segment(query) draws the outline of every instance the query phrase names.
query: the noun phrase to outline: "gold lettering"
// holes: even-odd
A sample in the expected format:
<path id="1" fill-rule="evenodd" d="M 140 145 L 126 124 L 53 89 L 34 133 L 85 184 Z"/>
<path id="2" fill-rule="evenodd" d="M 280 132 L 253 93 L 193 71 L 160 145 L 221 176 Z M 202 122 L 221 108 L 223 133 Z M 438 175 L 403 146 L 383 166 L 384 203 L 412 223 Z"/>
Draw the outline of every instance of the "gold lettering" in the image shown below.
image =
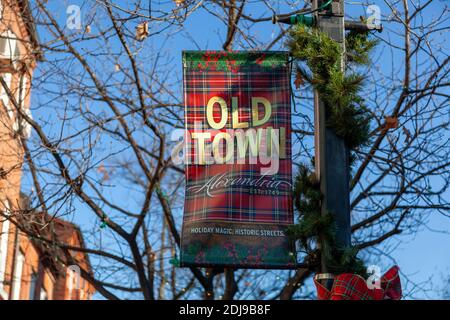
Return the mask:
<path id="1" fill-rule="evenodd" d="M 217 96 L 214 96 L 208 101 L 206 113 L 207 115 L 207 121 L 210 127 L 214 129 L 222 129 L 226 124 L 228 117 L 228 113 L 226 101 L 222 98 Z M 215 122 L 213 115 L 213 111 L 215 103 L 219 103 L 221 111 L 221 118 L 220 122 Z"/>
<path id="2" fill-rule="evenodd" d="M 233 158 L 234 148 L 233 140 L 230 134 L 226 132 L 220 132 L 215 135 L 213 142 L 213 153 L 216 163 L 221 164 L 227 163 Z M 220 140 L 223 140 L 222 139 L 226 141 L 226 151 L 225 155 L 222 155 L 221 148 L 222 150 Z"/>
<path id="3" fill-rule="evenodd" d="M 250 157 L 257 157 L 258 155 L 259 146 L 261 142 L 261 130 L 256 131 L 253 127 L 245 131 L 241 130 L 235 132 L 237 146 L 237 158 L 240 159 L 247 157 L 246 156 L 248 148 L 249 150 Z"/>
<path id="4" fill-rule="evenodd" d="M 252 120 L 253 126 L 258 126 L 262 125 L 267 122 L 270 118 L 272 110 L 271 104 L 270 103 L 266 98 L 262 97 L 255 97 L 253 98 L 252 99 Z M 259 120 L 259 114 L 258 105 L 259 103 L 263 104 L 265 109 L 265 113 L 263 118 Z"/>
<path id="5" fill-rule="evenodd" d="M 232 97 L 232 115 L 233 127 L 234 129 L 243 128 L 247 128 L 249 127 L 249 123 L 247 122 L 239 122 L 238 102 L 238 98 L 236 97 Z"/>

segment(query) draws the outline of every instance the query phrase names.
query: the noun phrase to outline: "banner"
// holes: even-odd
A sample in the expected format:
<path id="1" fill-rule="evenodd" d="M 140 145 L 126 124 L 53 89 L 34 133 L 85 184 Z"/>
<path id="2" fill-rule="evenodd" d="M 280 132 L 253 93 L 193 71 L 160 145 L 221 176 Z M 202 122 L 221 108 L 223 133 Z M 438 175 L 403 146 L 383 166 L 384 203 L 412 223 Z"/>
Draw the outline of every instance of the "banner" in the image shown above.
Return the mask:
<path id="1" fill-rule="evenodd" d="M 287 227 L 293 223 L 291 137 L 290 75 L 287 52 L 236 52 L 184 51 L 183 56 L 183 75 L 186 131 L 185 135 L 186 187 L 180 258 L 182 266 L 224 266 L 244 268 L 293 268 L 296 263 L 295 254 L 286 233 Z"/>

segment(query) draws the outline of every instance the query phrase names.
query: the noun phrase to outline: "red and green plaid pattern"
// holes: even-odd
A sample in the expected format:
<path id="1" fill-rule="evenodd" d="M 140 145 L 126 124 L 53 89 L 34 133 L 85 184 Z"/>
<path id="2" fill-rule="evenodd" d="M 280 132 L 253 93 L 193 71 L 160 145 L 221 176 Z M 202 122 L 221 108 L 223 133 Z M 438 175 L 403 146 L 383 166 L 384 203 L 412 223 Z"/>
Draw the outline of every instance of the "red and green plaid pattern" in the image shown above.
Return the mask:
<path id="1" fill-rule="evenodd" d="M 317 280 L 313 279 L 317 289 L 318 300 L 384 300 L 388 299 L 393 300 L 400 300 L 402 296 L 402 292 L 400 278 L 398 273 L 399 269 L 398 266 L 392 266 L 381 278 L 381 289 L 369 289 L 365 279 L 358 275 L 348 273 L 337 275 L 334 279 L 332 288 L 330 291 Z"/>
<path id="2" fill-rule="evenodd" d="M 294 268 L 296 263 L 295 254 L 286 233 L 287 227 L 293 223 L 291 142 L 291 132 L 290 77 L 287 52 L 237 52 L 189 51 L 183 53 L 183 75 L 185 110 L 185 124 L 187 133 L 185 137 L 186 175 L 186 187 L 180 258 L 182 266 L 225 266 L 245 268 Z M 233 155 L 234 163 L 216 164 L 199 164 L 195 162 L 198 149 L 198 141 L 191 139 L 193 133 L 210 132 L 212 137 L 207 143 L 209 147 L 217 133 L 233 129 L 232 102 L 237 101 L 239 123 L 248 122 L 250 127 L 242 129 L 246 133 L 249 129 L 256 130 L 270 127 L 285 130 L 285 157 L 278 159 L 279 169 L 275 175 L 261 175 L 261 167 L 267 168 L 270 164 L 261 162 L 258 158 L 256 163 L 250 163 L 248 153 L 245 163 L 237 163 L 237 139 L 233 138 Z M 219 130 L 212 130 L 207 121 L 207 104 L 212 97 L 218 97 L 224 100 L 227 105 L 228 115 L 226 125 Z M 271 118 L 265 123 L 256 127 L 252 127 L 252 98 L 263 98 L 270 102 L 272 109 Z M 217 103 L 212 110 L 212 116 L 215 122 L 219 122 L 222 114 Z M 259 112 L 264 114 L 265 107 L 259 104 Z M 225 152 L 225 142 L 218 149 Z"/>
<path id="3" fill-rule="evenodd" d="M 273 184 L 272 188 L 267 188 L 268 182 L 259 187 L 252 185 L 251 181 L 256 181 L 261 178 L 260 169 L 269 165 L 255 164 L 222 164 L 200 165 L 193 163 L 196 155 L 196 149 L 193 142 L 187 139 L 187 157 L 190 162 L 186 167 L 186 196 L 184 222 L 195 221 L 213 220 L 268 223 L 291 224 L 293 220 L 291 190 L 292 172 L 291 155 L 290 81 L 287 52 L 259 52 L 255 53 L 239 52 L 228 53 L 224 52 L 183 52 L 184 72 L 185 117 L 186 129 L 189 133 L 210 130 L 206 119 L 206 105 L 211 97 L 218 96 L 226 100 L 229 110 L 227 123 L 224 129 L 211 132 L 213 138 L 217 132 L 232 129 L 231 97 L 237 97 L 239 104 L 239 121 L 251 123 L 251 97 L 263 97 L 269 100 L 272 106 L 272 115 L 270 120 L 261 127 L 278 129 L 283 126 L 286 130 L 286 158 L 279 160 L 279 170 L 277 174 L 266 178 L 272 181 L 281 181 L 280 185 Z M 232 179 L 235 183 L 217 191 L 214 197 L 208 196 L 206 188 L 199 192 L 191 193 L 220 175 L 228 180 Z M 219 109 L 215 108 L 214 117 L 220 120 Z"/>

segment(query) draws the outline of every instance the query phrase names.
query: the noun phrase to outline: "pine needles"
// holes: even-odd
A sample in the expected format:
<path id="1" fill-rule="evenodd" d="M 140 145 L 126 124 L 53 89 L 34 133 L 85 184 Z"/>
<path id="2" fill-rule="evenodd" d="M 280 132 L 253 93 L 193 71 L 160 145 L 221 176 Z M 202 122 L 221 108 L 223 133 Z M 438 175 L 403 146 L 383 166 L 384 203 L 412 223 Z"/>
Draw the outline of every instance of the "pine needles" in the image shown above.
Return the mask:
<path id="1" fill-rule="evenodd" d="M 368 143 L 370 116 L 364 103 L 364 99 L 360 95 L 363 84 L 364 76 L 355 72 L 344 72 L 341 68 L 341 58 L 342 50 L 338 43 L 334 41 L 327 35 L 321 31 L 303 26 L 297 26 L 291 31 L 288 46 L 294 58 L 305 63 L 309 70 L 299 67 L 304 79 L 308 80 L 319 93 L 326 106 L 328 117 L 327 125 L 335 130 L 336 134 L 344 139 L 350 150 L 354 150 Z M 346 61 L 351 65 L 368 63 L 370 50 L 375 46 L 376 42 L 369 40 L 366 34 L 349 33 L 346 38 Z"/>
<path id="2" fill-rule="evenodd" d="M 303 79 L 309 82 L 319 93 L 327 112 L 327 126 L 333 129 L 336 134 L 343 139 L 351 152 L 369 143 L 370 115 L 364 103 L 361 93 L 364 83 L 364 76 L 350 69 L 354 66 L 368 64 L 370 50 L 374 48 L 376 42 L 368 38 L 368 34 L 349 32 L 346 37 L 346 50 L 344 59 L 347 67 L 345 71 L 341 68 L 342 49 L 339 44 L 331 39 L 328 35 L 318 30 L 299 25 L 291 31 L 288 43 L 292 56 L 299 61 L 304 63 L 306 67 L 298 66 L 297 71 Z M 337 274 L 347 272 L 355 273 L 364 276 L 366 271 L 363 263 L 357 256 L 357 251 L 354 247 L 346 248 L 337 248 L 335 242 L 335 226 L 332 213 L 321 213 L 322 197 L 319 183 L 314 174 L 306 166 L 302 166 L 296 179 L 294 190 L 295 204 L 300 216 L 299 223 L 291 227 L 288 232 L 293 239 L 298 240 L 306 253 L 317 257 L 317 250 L 310 243 L 320 243 L 320 251 L 324 254 L 329 271 Z"/>

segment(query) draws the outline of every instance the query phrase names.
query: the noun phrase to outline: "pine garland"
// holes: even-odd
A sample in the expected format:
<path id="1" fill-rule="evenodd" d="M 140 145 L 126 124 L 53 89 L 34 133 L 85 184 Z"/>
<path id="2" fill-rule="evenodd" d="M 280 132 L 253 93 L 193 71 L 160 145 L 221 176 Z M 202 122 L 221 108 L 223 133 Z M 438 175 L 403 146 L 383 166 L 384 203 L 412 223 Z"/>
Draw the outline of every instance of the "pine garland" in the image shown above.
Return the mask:
<path id="1" fill-rule="evenodd" d="M 292 55 L 297 60 L 305 63 L 307 69 L 298 66 L 298 71 L 304 79 L 310 83 L 318 91 L 325 106 L 327 114 L 327 126 L 334 129 L 335 133 L 343 139 L 352 152 L 369 142 L 369 132 L 370 116 L 360 94 L 363 84 L 364 77 L 355 71 L 351 71 L 352 67 L 368 63 L 370 50 L 375 46 L 376 42 L 368 38 L 368 33 L 349 32 L 346 36 L 346 46 L 345 59 L 346 71 L 341 70 L 342 48 L 326 34 L 318 30 L 299 25 L 291 31 L 288 45 Z M 357 251 L 354 247 L 346 248 L 337 248 L 335 242 L 335 224 L 331 213 L 321 214 L 321 207 L 322 195 L 320 191 L 320 185 L 314 173 L 305 166 L 301 166 L 295 182 L 294 191 L 295 205 L 300 215 L 299 223 L 289 228 L 288 233 L 293 239 L 298 240 L 306 253 L 312 256 L 317 260 L 319 249 L 324 254 L 329 271 L 336 274 L 347 272 L 355 273 L 366 277 L 366 269 L 363 263 L 357 256 Z M 312 247 L 314 243 L 320 243 L 320 249 Z M 315 260 L 316 265 L 320 264 Z"/>
<path id="2" fill-rule="evenodd" d="M 326 262 L 331 272 L 337 274 L 347 272 L 355 273 L 366 277 L 366 269 L 362 261 L 356 257 L 358 252 L 354 247 L 342 249 L 335 246 L 335 226 L 332 213 L 321 214 L 321 205 L 322 195 L 320 191 L 320 185 L 314 173 L 309 170 L 306 166 L 301 166 L 294 185 L 295 206 L 300 215 L 299 223 L 292 226 L 288 229 L 288 235 L 294 240 L 299 240 L 302 249 L 316 261 L 309 261 L 311 265 L 319 266 L 319 255 L 313 244 L 319 242 L 319 236 L 321 245 L 320 251 L 325 253 Z"/>
<path id="3" fill-rule="evenodd" d="M 342 50 L 339 44 L 333 40 L 326 34 L 318 30 L 299 25 L 291 31 L 288 46 L 294 58 L 305 63 L 309 70 L 299 67 L 298 70 L 306 80 L 310 82 L 319 93 L 326 107 L 328 117 L 327 126 L 333 128 L 337 135 L 343 138 L 350 150 L 354 150 L 368 143 L 370 115 L 364 103 L 364 99 L 360 95 L 364 78 L 361 74 L 350 70 L 352 66 L 366 64 L 369 60 L 368 56 L 371 49 L 375 46 L 376 42 L 368 38 L 368 34 L 349 32 L 346 37 L 346 60 L 347 72 L 341 71 L 341 60 Z"/>
<path id="4" fill-rule="evenodd" d="M 346 36 L 346 62 L 352 64 L 352 63 L 362 65 L 368 64 L 370 62 L 369 58 L 369 54 L 371 50 L 375 47 L 378 42 L 368 37 L 368 32 L 363 33 L 354 31 L 350 31 Z"/>
<path id="5" fill-rule="evenodd" d="M 294 185 L 294 194 L 298 196 L 294 199 L 295 206 L 300 214 L 300 223 L 291 227 L 289 230 L 289 234 L 296 239 L 300 240 L 304 248 L 307 252 L 311 252 L 312 250 L 308 243 L 311 238 L 315 237 L 319 234 L 324 234 L 331 238 L 333 233 L 332 226 L 332 215 L 321 215 L 320 206 L 322 195 L 320 191 L 320 186 L 314 174 L 310 172 L 306 166 L 301 166 Z"/>

